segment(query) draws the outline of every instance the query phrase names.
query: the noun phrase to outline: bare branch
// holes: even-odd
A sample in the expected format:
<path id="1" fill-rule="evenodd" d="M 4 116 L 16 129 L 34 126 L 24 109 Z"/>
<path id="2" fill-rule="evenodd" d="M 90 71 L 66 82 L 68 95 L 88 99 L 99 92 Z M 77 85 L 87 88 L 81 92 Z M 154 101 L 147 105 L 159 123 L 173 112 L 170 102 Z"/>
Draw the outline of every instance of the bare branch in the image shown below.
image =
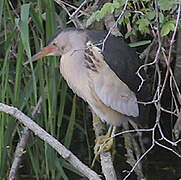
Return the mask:
<path id="1" fill-rule="evenodd" d="M 30 130 L 26 127 L 24 127 L 24 128 L 21 139 L 16 148 L 16 149 L 13 162 L 11 167 L 9 175 L 9 179 L 13 180 L 14 179 L 15 179 L 18 169 L 20 163 L 23 155 L 25 153 L 24 151 L 26 147 L 27 142 L 30 135 Z M 38 102 L 32 114 L 32 116 L 34 119 L 39 112 L 40 112 L 39 110 L 41 106 L 42 102 L 42 98 L 40 97 Z"/>
<path id="2" fill-rule="evenodd" d="M 111 153 L 109 152 L 102 152 L 104 153 L 100 153 L 100 157 L 101 161 L 102 171 L 106 179 L 107 180 L 117 180 L 116 174 L 114 168 L 112 160 Z"/>
<path id="3" fill-rule="evenodd" d="M 9 179 L 12 180 L 16 178 L 16 176 L 19 166 L 20 163 L 23 155 L 25 153 L 25 149 L 29 136 L 30 131 L 29 130 L 27 127 L 25 127 L 22 134 L 22 137 L 18 145 L 17 145 L 15 153 L 14 158 L 10 171 L 9 175 Z"/>
<path id="4" fill-rule="evenodd" d="M 74 24 L 76 28 L 80 28 L 84 29 L 84 25 L 80 22 L 78 18 L 74 17 L 75 18 L 71 18 L 71 20 Z M 71 17 L 71 15 L 65 5 L 64 1 L 60 0 L 53 0 L 58 4 L 65 10 L 69 17 Z"/>
<path id="5" fill-rule="evenodd" d="M 68 18 L 70 19 L 74 19 L 75 17 L 81 9 L 81 8 L 87 4 L 88 3 L 93 1 L 91 0 L 84 0 L 84 2 L 75 10 L 77 11 L 73 11 L 75 12 Z"/>
<path id="6" fill-rule="evenodd" d="M 106 179 L 107 180 L 117 180 L 117 178 L 114 168 L 112 160 L 111 153 L 110 151 L 106 152 L 103 152 L 103 144 L 106 144 L 104 143 L 102 144 L 101 144 L 98 152 L 96 153 L 100 154 L 101 163 L 102 171 Z M 96 137 L 97 138 L 98 138 L 102 135 L 104 134 L 105 129 L 105 125 L 100 119 L 96 121 L 94 119 L 93 121 L 93 125 Z M 97 118 L 96 114 L 92 111 L 93 118 Z M 96 159 L 95 160 L 96 156 L 93 161 L 92 165 L 94 165 L 94 163 Z M 111 139 L 113 138 L 108 138 Z"/>
<path id="7" fill-rule="evenodd" d="M 71 152 L 67 149 L 59 142 L 53 137 L 49 134 L 43 129 L 39 126 L 27 116 L 21 112 L 21 111 L 14 107 L 6 105 L 2 103 L 0 103 L 0 111 L 4 112 L 11 115 L 16 118 L 27 127 L 32 131 L 39 137 L 44 141 L 47 143 L 54 149 L 66 160 L 71 164 L 83 174 L 91 180 L 101 180 L 101 178 L 92 170 L 84 164 Z"/>

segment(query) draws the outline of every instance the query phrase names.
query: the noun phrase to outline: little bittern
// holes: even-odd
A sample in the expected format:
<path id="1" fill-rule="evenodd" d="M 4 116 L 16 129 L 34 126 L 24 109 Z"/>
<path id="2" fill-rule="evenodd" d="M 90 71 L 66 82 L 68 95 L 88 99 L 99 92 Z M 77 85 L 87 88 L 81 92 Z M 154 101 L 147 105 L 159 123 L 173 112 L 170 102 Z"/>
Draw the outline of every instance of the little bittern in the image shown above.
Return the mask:
<path id="1" fill-rule="evenodd" d="M 130 48 L 124 40 L 110 35 L 105 43 L 103 52 L 101 52 L 101 43 L 104 39 L 106 35 L 106 31 L 84 30 L 68 28 L 57 32 L 51 39 L 48 45 L 38 53 L 32 57 L 32 62 L 45 56 L 61 56 L 60 63 L 60 71 L 63 76 L 72 90 L 85 101 L 89 104 L 91 108 L 100 119 L 105 122 L 114 126 L 120 126 L 122 121 L 126 121 L 128 118 L 132 119 L 142 125 L 146 124 L 148 119 L 148 108 L 137 101 L 147 101 L 150 96 L 148 83 L 144 82 L 140 90 L 138 90 L 141 80 L 136 73 L 141 64 L 134 50 Z M 146 79 L 143 68 L 140 72 L 143 79 Z"/>

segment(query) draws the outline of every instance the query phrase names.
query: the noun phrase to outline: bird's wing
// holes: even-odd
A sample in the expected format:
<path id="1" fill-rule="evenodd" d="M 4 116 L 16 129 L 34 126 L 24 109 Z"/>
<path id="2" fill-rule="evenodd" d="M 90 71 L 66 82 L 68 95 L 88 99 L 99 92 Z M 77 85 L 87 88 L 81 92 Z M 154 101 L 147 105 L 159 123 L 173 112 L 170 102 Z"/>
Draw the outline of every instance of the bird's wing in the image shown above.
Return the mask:
<path id="1" fill-rule="evenodd" d="M 135 94 L 131 91 L 125 83 L 120 80 L 117 76 L 106 63 L 100 49 L 95 46 L 94 46 L 88 42 L 88 48 L 85 53 L 86 63 L 87 66 L 90 79 L 90 83 L 91 88 L 95 93 L 100 100 L 106 105 L 119 112 L 128 116 L 138 117 L 139 113 L 137 101 Z"/>

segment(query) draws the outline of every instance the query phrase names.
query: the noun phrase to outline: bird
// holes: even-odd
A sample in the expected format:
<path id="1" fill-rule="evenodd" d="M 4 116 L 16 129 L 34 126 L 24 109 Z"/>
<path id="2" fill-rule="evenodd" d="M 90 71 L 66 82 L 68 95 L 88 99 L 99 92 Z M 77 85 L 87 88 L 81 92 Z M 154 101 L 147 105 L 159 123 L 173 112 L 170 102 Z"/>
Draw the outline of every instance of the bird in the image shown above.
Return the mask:
<path id="1" fill-rule="evenodd" d="M 73 92 L 84 100 L 90 106 L 92 110 L 100 120 L 114 127 L 120 126 L 124 121 L 128 121 L 129 118 L 141 126 L 145 126 L 149 120 L 149 108 L 139 102 L 150 100 L 150 89 L 143 67 L 139 72 L 143 79 L 145 80 L 140 89 L 139 88 L 142 81 L 136 72 L 141 65 L 141 63 L 135 51 L 131 48 L 128 45 L 124 40 L 110 34 L 105 42 L 104 41 L 108 31 L 100 30 L 92 30 L 72 28 L 65 28 L 67 29 L 60 30 L 50 39 L 48 45 L 45 47 L 32 57 L 32 62 L 33 62 L 46 56 L 60 56 L 60 72 Z M 29 62 L 25 62 L 26 65 Z M 103 43 L 104 42 L 104 48 L 103 48 Z"/>

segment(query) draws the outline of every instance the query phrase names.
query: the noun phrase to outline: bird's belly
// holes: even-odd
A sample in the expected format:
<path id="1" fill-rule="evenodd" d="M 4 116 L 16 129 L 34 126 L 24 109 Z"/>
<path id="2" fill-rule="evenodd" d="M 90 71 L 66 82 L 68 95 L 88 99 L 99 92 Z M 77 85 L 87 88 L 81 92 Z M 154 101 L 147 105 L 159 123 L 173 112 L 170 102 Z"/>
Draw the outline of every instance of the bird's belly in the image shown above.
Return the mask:
<path id="1" fill-rule="evenodd" d="M 91 107 L 91 108 L 101 120 L 108 123 L 113 125 L 118 126 L 122 123 L 122 120 L 127 118 L 127 117 L 107 106 L 101 101 L 90 87 L 89 81 L 89 77 L 87 73 L 83 70 L 82 72 L 79 66 L 79 72 L 75 71 L 76 67 L 75 66 L 71 68 L 70 67 L 65 67 L 65 64 L 61 64 L 60 66 L 60 70 L 67 83 L 69 86 L 73 91 L 76 94 L 89 104 Z"/>
<path id="2" fill-rule="evenodd" d="M 123 121 L 128 121 L 128 117 L 124 115 L 117 111 L 116 111 L 110 107 L 109 107 L 102 102 L 97 96 L 95 93 L 95 91 L 91 91 L 91 97 L 92 97 L 90 102 L 88 102 L 91 107 L 91 108 L 95 113 L 102 121 L 115 126 L 119 126 L 121 125 Z"/>

